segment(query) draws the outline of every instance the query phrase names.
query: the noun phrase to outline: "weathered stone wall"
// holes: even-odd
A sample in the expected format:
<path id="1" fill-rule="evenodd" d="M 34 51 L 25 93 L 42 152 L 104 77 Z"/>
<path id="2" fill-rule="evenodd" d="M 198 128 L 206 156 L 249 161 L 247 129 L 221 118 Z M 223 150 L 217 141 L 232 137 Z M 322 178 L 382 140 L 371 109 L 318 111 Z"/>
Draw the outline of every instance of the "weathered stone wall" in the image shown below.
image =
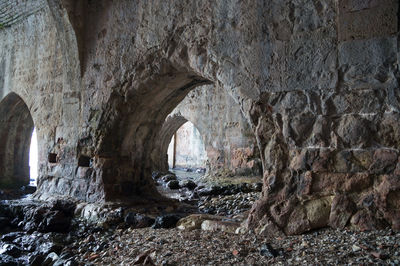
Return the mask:
<path id="1" fill-rule="evenodd" d="M 273 65 L 280 71 L 273 74 L 276 92 L 264 92 L 257 107 L 253 109 L 259 143 L 263 147 L 264 163 L 264 198 L 254 207 L 249 219 L 249 225 L 257 227 L 258 231 L 268 234 L 282 230 L 288 234 L 294 234 L 329 225 L 335 228 L 342 228 L 349 224 L 360 229 L 373 229 L 389 225 L 399 230 L 399 148 L 399 114 L 398 7 L 397 1 L 322 1 L 298 5 L 281 1 L 279 18 L 274 16 L 272 8 L 270 15 L 270 30 L 276 47 Z M 271 114 L 262 120 L 262 114 Z"/>
<path id="2" fill-rule="evenodd" d="M 211 85 L 195 88 L 174 110 L 167 119 L 168 124 L 163 126 L 158 139 L 160 150 L 155 154 L 163 156 L 166 144 L 164 144 L 181 125 L 184 120 L 193 121 L 200 132 L 206 149 L 208 162 L 207 169 L 208 173 L 212 176 L 220 174 L 227 175 L 257 175 L 261 176 L 261 162 L 255 136 L 249 124 L 245 119 L 240 109 L 240 105 L 234 101 L 232 97 L 222 88 Z M 157 158 L 153 160 L 164 162 L 164 158 Z M 160 166 L 163 171 L 167 168 Z"/>
<path id="3" fill-rule="evenodd" d="M 87 200 L 127 200 L 155 198 L 156 193 L 150 176 L 157 137 L 167 116 L 191 90 L 198 86 L 212 83 L 230 94 L 239 105 L 256 136 L 264 168 L 264 197 L 254 206 L 247 224 L 265 233 L 282 231 L 293 234 L 328 225 L 340 228 L 350 223 L 359 228 L 376 228 L 387 225 L 400 229 L 399 174 L 399 53 L 398 2 L 394 0 L 373 1 L 340 0 L 252 1 L 88 1 L 48 0 L 52 20 L 47 12 L 30 17 L 36 23 L 22 22 L 0 33 L 1 45 L 8 41 L 10 48 L 0 50 L 1 54 L 21 62 L 28 57 L 20 51 L 39 51 L 26 54 L 39 59 L 29 61 L 27 68 L 20 66 L 19 71 L 6 70 L 5 81 L 26 69 L 38 69 L 38 62 L 49 64 L 62 61 L 61 74 L 39 70 L 40 82 L 51 83 L 58 79 L 63 86 L 61 95 L 53 99 L 60 104 L 48 118 L 44 115 L 53 109 L 47 108 L 38 113 L 46 117 L 46 128 L 53 128 L 53 134 L 39 134 L 39 143 L 59 156 L 58 164 L 41 171 L 38 195 L 44 196 L 48 193 L 64 194 Z M 44 95 L 43 86 L 34 86 L 29 95 Z M 39 40 L 48 40 L 52 44 L 44 50 L 35 48 L 32 44 L 43 45 Z M 36 110 L 25 95 L 21 95 L 30 110 Z M 34 100 L 38 107 L 47 105 Z M 39 79 L 31 78 L 31 86 Z M 53 85 L 53 94 L 60 88 Z M 33 111 L 34 123 L 39 124 Z"/>
<path id="4" fill-rule="evenodd" d="M 26 115 L 26 121 L 33 120 L 34 125 L 37 129 L 39 152 L 39 192 L 48 195 L 66 195 L 89 200 L 104 198 L 104 192 L 97 190 L 97 182 L 89 177 L 85 179 L 79 177 L 80 170 L 78 166 L 77 145 L 81 124 L 81 108 L 80 93 L 71 92 L 71 85 L 80 84 L 78 77 L 74 77 L 75 83 L 70 83 L 73 66 L 69 65 L 72 59 L 66 62 L 65 51 L 61 44 L 60 37 L 53 15 L 46 1 L 36 2 L 32 5 L 44 6 L 35 13 L 26 15 L 23 20 L 16 20 L 8 26 L 0 29 L 0 85 L 0 108 L 6 108 L 5 112 L 12 117 Z M 12 153 L 11 145 L 15 145 L 23 156 L 12 155 L 19 164 L 8 164 L 8 172 L 24 172 L 13 177 L 5 176 L 13 184 L 12 179 L 19 181 L 14 184 L 26 184 L 25 180 L 29 180 L 29 147 L 33 126 L 23 122 L 22 116 L 20 119 L 8 119 L 1 122 L 1 131 L 7 133 L 7 145 L 3 146 L 2 154 L 7 153 Z M 22 103 L 14 106 L 26 105 L 28 109 L 20 112 L 21 108 L 11 108 L 5 98 L 14 93 L 20 97 Z M 8 134 L 11 129 L 20 134 Z M 21 4 L 29 6 L 29 0 Z M 81 90 L 80 86 L 74 90 Z"/>
<path id="5" fill-rule="evenodd" d="M 38 130 L 38 136 L 40 145 L 39 162 L 42 175 L 47 171 L 47 153 L 52 147 L 55 130 L 62 112 L 60 99 L 62 98 L 62 72 L 61 67 L 62 63 L 60 50 L 49 9 L 43 8 L 38 12 L 19 21 L 11 27 L 7 27 L 0 30 L 0 101 L 1 115 L 0 130 L 2 134 L 1 156 L 2 164 L 1 176 L 7 180 L 7 185 L 29 184 L 29 146 L 34 123 Z M 37 6 L 47 6 L 44 0 L 40 2 Z"/>
<path id="6" fill-rule="evenodd" d="M 151 154 L 154 149 L 155 137 L 166 117 L 187 94 L 194 87 L 221 80 L 239 78 L 243 83 L 250 82 L 243 74 L 234 73 L 232 67 L 222 70 L 221 65 L 232 64 L 227 58 L 222 62 L 219 58 L 225 57 L 220 42 L 211 42 L 211 35 L 215 33 L 220 34 L 218 29 L 210 30 L 212 25 L 231 24 L 230 20 L 238 14 L 235 10 L 248 11 L 248 5 L 240 3 L 234 8 L 218 3 L 214 8 L 205 2 L 174 3 L 127 1 L 110 2 L 106 1 L 98 1 L 95 3 L 91 2 L 83 8 L 72 3 L 60 3 L 69 11 L 63 21 L 57 20 L 58 30 L 71 24 L 75 31 L 82 79 L 81 101 L 85 103 L 81 109 L 83 130 L 79 134 L 79 153 L 93 160 L 90 169 L 103 181 L 106 200 L 113 200 L 117 197 L 133 199 L 137 196 L 141 201 L 147 194 L 151 199 L 156 192 L 150 176 L 152 166 Z M 254 60 L 250 67 L 261 58 L 258 54 L 261 48 L 257 43 L 267 41 L 261 37 L 262 33 L 257 31 L 245 37 L 251 48 L 240 51 L 237 39 L 238 33 L 234 36 L 227 32 L 227 40 L 232 49 L 229 53 L 246 60 L 251 56 Z M 223 82 L 225 91 L 236 94 L 235 98 L 238 103 L 244 100 L 244 95 L 256 98 L 258 89 L 254 86 L 250 89 L 238 87 L 231 82 Z M 258 21 L 249 21 L 254 19 L 253 14 L 246 14 L 245 22 L 260 28 Z M 209 45 L 221 50 L 215 58 L 206 51 Z M 58 179 L 47 182 L 54 192 L 62 192 L 55 185 Z M 53 2 L 53 14 L 66 12 Z M 68 43 L 71 39 L 65 40 L 61 38 L 61 42 Z M 254 7 L 252 12 L 259 12 Z"/>

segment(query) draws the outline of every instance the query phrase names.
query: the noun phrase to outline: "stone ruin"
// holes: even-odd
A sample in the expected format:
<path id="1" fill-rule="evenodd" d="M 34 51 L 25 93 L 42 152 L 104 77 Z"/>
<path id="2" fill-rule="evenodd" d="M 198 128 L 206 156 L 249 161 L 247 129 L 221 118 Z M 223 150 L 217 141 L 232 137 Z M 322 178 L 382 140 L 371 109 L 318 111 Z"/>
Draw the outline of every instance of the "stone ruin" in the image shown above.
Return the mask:
<path id="1" fill-rule="evenodd" d="M 297 234 L 321 227 L 343 228 L 350 225 L 360 230 L 386 228 L 400 230 L 400 94 L 399 2 L 395 0 L 365 1 L 348 0 L 214 1 L 138 1 L 40 0 L 12 1 L 2 0 L 0 7 L 0 187 L 18 187 L 29 183 L 29 143 L 33 127 L 37 129 L 39 148 L 39 180 L 34 198 L 44 200 L 60 197 L 67 197 L 90 203 L 122 203 L 134 205 L 147 200 L 155 204 L 164 200 L 155 187 L 151 171 L 166 168 L 166 147 L 171 136 L 184 121 L 191 121 L 203 134 L 211 172 L 260 173 L 263 179 L 262 198 L 252 207 L 246 223 L 247 228 L 266 235 Z"/>

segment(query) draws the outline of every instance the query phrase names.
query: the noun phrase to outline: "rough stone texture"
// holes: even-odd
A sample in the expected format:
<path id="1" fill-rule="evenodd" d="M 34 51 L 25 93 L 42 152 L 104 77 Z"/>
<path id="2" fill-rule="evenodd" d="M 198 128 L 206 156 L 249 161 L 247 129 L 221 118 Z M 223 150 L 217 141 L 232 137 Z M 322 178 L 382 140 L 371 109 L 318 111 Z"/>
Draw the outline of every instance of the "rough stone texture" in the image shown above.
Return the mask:
<path id="1" fill-rule="evenodd" d="M 207 168 L 208 174 L 213 175 L 220 173 L 238 175 L 260 175 L 261 163 L 255 137 L 248 123 L 245 119 L 239 105 L 235 103 L 233 98 L 222 88 L 210 85 L 199 87 L 190 92 L 186 98 L 182 101 L 166 119 L 160 132 L 157 140 L 159 149 L 154 152 L 154 165 L 161 163 L 158 167 L 159 170 L 167 170 L 165 154 L 166 148 L 172 136 L 178 128 L 187 121 L 193 122 L 201 134 L 207 155 Z"/>
<path id="2" fill-rule="evenodd" d="M 399 230 L 399 146 L 398 119 L 400 111 L 399 78 L 399 50 L 398 1 L 336 1 L 332 0 L 260 1 L 102 1 L 48 0 L 47 8 L 0 32 L 0 96 L 5 97 L 11 90 L 21 97 L 30 111 L 38 133 L 40 152 L 40 174 L 37 198 L 60 194 L 88 201 L 132 201 L 158 198 L 151 176 L 158 135 L 166 118 L 191 90 L 201 85 L 212 84 L 233 98 L 254 132 L 262 159 L 264 184 L 263 197 L 252 209 L 247 225 L 254 228 L 270 228 L 290 234 L 296 234 L 328 224 L 331 219 L 329 212 L 338 209 L 322 204 L 315 205 L 324 210 L 322 217 L 314 220 L 315 208 L 307 209 L 307 202 L 316 202 L 339 195 L 348 195 L 356 205 L 350 223 L 356 227 L 372 229 L 387 225 Z M 78 165 L 80 161 L 90 161 L 89 166 Z"/>
<path id="3" fill-rule="evenodd" d="M 339 1 L 337 11 L 333 1 L 319 1 L 299 7 L 294 4 L 282 5 L 282 10 L 292 10 L 294 15 L 293 32 L 280 41 L 282 33 L 278 25 L 272 29 L 282 50 L 277 50 L 277 57 L 285 61 L 276 66 L 286 66 L 286 70 L 296 66 L 301 73 L 293 71 L 273 79 L 279 84 L 288 84 L 287 91 L 264 93 L 252 113 L 258 139 L 263 151 L 264 171 L 264 198 L 254 206 L 248 221 L 249 226 L 263 228 L 266 221 L 272 222 L 289 234 L 296 234 L 328 224 L 341 229 L 349 222 L 360 229 L 377 229 L 388 223 L 395 229 L 398 225 L 397 214 L 388 213 L 388 204 L 397 212 L 398 208 L 396 196 L 399 192 L 396 183 L 399 177 L 395 170 L 397 166 L 399 150 L 396 121 L 392 120 L 399 114 L 398 73 L 398 22 L 397 14 L 398 6 L 396 1 Z M 315 211 L 309 211 L 302 205 L 335 196 L 330 208 L 316 220 Z M 305 55 L 304 59 L 307 66 L 303 67 L 294 60 L 296 54 Z M 317 13 L 302 16 L 295 12 L 302 9 Z M 304 49 L 309 41 L 319 49 L 310 49 L 304 54 Z M 299 42 L 303 46 L 285 58 L 284 52 L 290 54 Z M 361 4 L 356 14 L 345 13 Z M 317 82 L 311 82 L 315 72 L 321 79 Z M 302 36 L 310 36 L 310 40 L 302 40 Z M 270 113 L 269 117 L 261 119 L 262 115 Z M 321 74 L 324 69 L 332 73 Z M 323 42 L 331 38 L 330 44 Z M 330 81 L 324 85 L 324 78 Z M 299 79 L 294 83 L 293 78 Z"/>

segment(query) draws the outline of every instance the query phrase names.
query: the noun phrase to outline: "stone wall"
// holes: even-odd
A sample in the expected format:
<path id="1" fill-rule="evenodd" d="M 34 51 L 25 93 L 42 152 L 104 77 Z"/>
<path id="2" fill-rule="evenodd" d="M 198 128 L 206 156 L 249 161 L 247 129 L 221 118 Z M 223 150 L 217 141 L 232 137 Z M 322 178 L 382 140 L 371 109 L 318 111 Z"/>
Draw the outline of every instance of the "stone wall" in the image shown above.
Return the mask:
<path id="1" fill-rule="evenodd" d="M 362 230 L 367 230 L 390 226 L 395 229 L 400 229 L 399 210 L 399 152 L 399 116 L 398 5 L 397 1 L 322 1 L 302 6 L 292 5 L 282 2 L 279 23 L 271 13 L 270 31 L 275 37 L 276 56 L 273 64 L 287 71 L 275 75 L 274 82 L 281 87 L 280 91 L 262 93 L 259 103 L 253 110 L 259 144 L 263 147 L 264 163 L 264 198 L 253 207 L 248 223 L 262 233 L 271 235 L 281 230 L 287 234 L 295 234 L 330 225 L 335 228 L 344 228 L 347 224 Z M 287 32 L 279 27 L 285 22 L 291 30 Z M 261 114 L 270 114 L 263 119 L 259 118 Z"/>
<path id="2" fill-rule="evenodd" d="M 41 10 L 45 8 L 47 4 L 45 0 L 30 1 L 18 0 L 2 0 L 0 3 L 0 28 L 7 27 L 24 20 L 31 15 L 36 13 Z"/>
<path id="3" fill-rule="evenodd" d="M 47 171 L 48 164 L 47 159 L 48 153 L 53 144 L 55 129 L 59 122 L 59 118 L 62 113 L 61 102 L 63 85 L 61 64 L 62 60 L 50 11 L 44 1 L 45 7 L 21 20 L 14 21 L 11 27 L 7 27 L 0 30 L 0 104 L 1 114 L 0 129 L 2 136 L 1 153 L 1 177 L 7 180 L 7 185 L 19 185 L 29 183 L 29 147 L 34 124 L 37 128 L 40 146 L 39 157 L 39 165 L 43 177 Z M 23 11 L 20 3 L 14 3 L 18 8 L 12 12 Z"/>
<path id="4" fill-rule="evenodd" d="M 258 1 L 105 1 L 48 0 L 48 8 L 0 32 L 0 70 L 5 69 L 3 95 L 8 91 L 20 90 L 19 94 L 26 103 L 38 128 L 41 162 L 38 197 L 61 194 L 91 201 L 106 200 L 131 202 L 157 199 L 157 194 L 151 177 L 158 134 L 167 116 L 196 87 L 211 83 L 229 94 L 239 106 L 255 135 L 260 150 L 264 173 L 263 198 L 253 207 L 247 225 L 267 234 L 282 232 L 293 234 L 328 225 L 338 228 L 351 224 L 357 228 L 368 229 L 390 226 L 396 229 L 400 227 L 399 176 L 399 46 L 398 0 L 373 1 L 340 0 Z M 45 163 L 44 155 L 49 152 L 56 155 L 56 163 Z"/>
<path id="5" fill-rule="evenodd" d="M 192 121 L 199 130 L 203 140 L 207 154 L 207 171 L 210 176 L 222 175 L 226 176 L 233 175 L 255 175 L 261 176 L 261 162 L 258 149 L 253 131 L 244 117 L 239 104 L 222 88 L 212 85 L 208 85 L 197 88 L 190 92 L 186 98 L 180 103 L 168 117 L 160 133 L 159 141 L 161 150 L 156 152 L 156 156 L 165 154 L 166 141 L 167 143 L 174 132 L 186 121 Z M 166 160 L 158 157 L 153 160 L 163 162 Z M 167 168 L 160 164 L 159 169 L 166 170 Z"/>

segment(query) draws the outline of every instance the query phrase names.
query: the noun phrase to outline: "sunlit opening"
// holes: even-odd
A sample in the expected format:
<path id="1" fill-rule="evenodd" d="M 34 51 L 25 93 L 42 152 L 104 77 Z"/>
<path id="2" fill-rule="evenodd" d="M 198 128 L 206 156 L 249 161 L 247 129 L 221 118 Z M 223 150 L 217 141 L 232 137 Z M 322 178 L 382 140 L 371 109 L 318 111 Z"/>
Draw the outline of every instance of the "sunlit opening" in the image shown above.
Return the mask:
<path id="1" fill-rule="evenodd" d="M 178 129 L 176 133 L 172 138 L 168 148 L 168 162 L 170 168 L 187 168 L 191 169 L 198 168 L 205 168 L 205 164 L 207 157 L 203 142 L 200 133 L 196 127 L 189 121 L 188 121 Z"/>
<path id="2" fill-rule="evenodd" d="M 30 149 L 29 159 L 30 175 L 30 186 L 37 186 L 38 170 L 38 147 L 36 130 L 35 128 L 32 134 Z"/>

